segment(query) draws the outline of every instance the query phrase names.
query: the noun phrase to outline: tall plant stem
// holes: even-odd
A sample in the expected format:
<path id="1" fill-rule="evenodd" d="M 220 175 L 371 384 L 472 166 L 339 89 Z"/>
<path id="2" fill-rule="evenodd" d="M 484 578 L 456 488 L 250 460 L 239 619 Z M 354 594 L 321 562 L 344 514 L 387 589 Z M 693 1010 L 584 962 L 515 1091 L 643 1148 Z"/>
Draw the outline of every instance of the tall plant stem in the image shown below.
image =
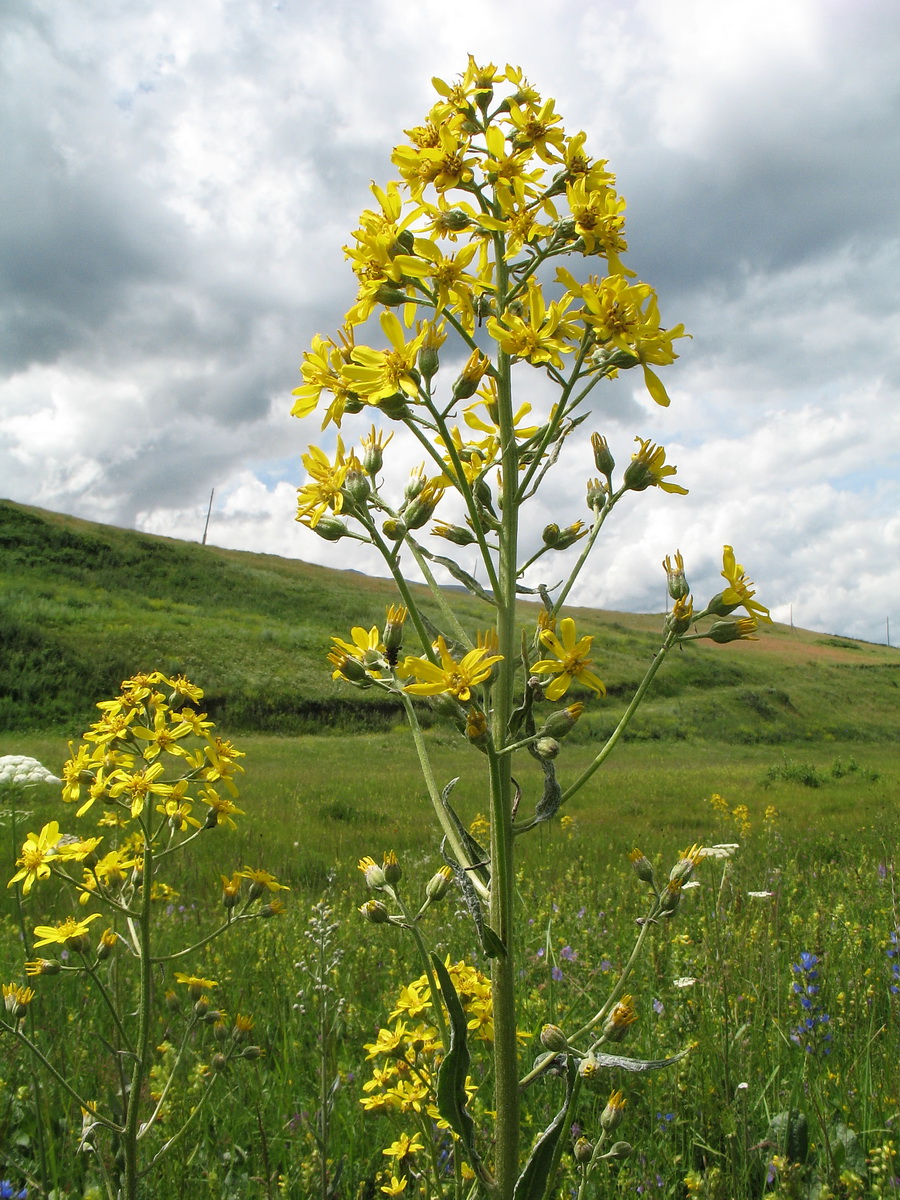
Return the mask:
<path id="1" fill-rule="evenodd" d="M 142 820 L 145 841 L 143 857 L 141 908 L 137 931 L 139 966 L 140 970 L 139 993 L 138 1033 L 135 1058 L 127 1104 L 123 1146 L 125 1157 L 125 1179 L 124 1200 L 137 1200 L 138 1172 L 137 1162 L 138 1128 L 142 1090 L 146 1076 L 152 1011 L 151 905 L 153 858 L 148 824 Z"/>
<path id="2" fill-rule="evenodd" d="M 499 757 L 489 751 L 491 798 L 491 924 L 506 949 L 492 961 L 496 1134 L 495 1169 L 498 1200 L 511 1200 L 518 1171 L 519 1137 L 519 1101 L 516 1029 L 516 949 L 514 933 L 514 877 L 511 755 Z M 497 622 L 498 652 L 503 656 L 492 692 L 493 745 L 500 749 L 507 743 L 519 649 L 515 617 L 518 537 L 518 457 L 513 419 L 510 360 L 506 353 L 498 354 L 498 409 L 502 462 L 502 520 L 498 569 Z M 498 304 L 501 308 L 508 284 L 503 256 L 498 252 Z"/>

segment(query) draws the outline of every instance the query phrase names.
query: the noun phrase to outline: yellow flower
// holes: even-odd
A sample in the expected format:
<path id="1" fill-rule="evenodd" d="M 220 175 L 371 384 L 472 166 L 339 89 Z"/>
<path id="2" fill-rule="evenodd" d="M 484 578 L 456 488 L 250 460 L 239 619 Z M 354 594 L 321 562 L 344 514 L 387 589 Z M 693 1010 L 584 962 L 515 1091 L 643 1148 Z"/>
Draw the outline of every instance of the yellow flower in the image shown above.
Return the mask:
<path id="1" fill-rule="evenodd" d="M 514 357 L 525 359 L 534 365 L 550 363 L 558 368 L 563 366 L 561 354 L 571 352 L 574 347 L 566 342 L 578 340 L 579 332 L 574 322 L 563 319 L 571 298 L 566 297 L 561 301 L 553 301 L 548 308 L 545 304 L 540 285 L 532 279 L 528 286 L 528 320 L 508 310 L 503 313 L 502 320 L 492 316 L 487 322 L 487 330 L 503 351 Z"/>
<path id="2" fill-rule="evenodd" d="M 86 949 L 90 922 L 100 917 L 100 913 L 91 913 L 78 922 L 74 917 L 70 917 L 55 926 L 38 926 L 34 928 L 35 935 L 41 939 L 34 942 L 34 948 L 50 944 L 59 944 L 73 949 L 80 950 Z"/>
<path id="3" fill-rule="evenodd" d="M 58 822 L 51 822 L 42 828 L 40 834 L 29 833 L 22 849 L 22 854 L 16 863 L 22 867 L 10 880 L 7 886 L 12 887 L 15 883 L 23 880 L 23 895 L 28 895 L 34 883 L 39 879 L 47 879 L 51 872 L 48 862 L 56 856 L 56 846 L 60 836 Z"/>
<path id="4" fill-rule="evenodd" d="M 389 1184 L 381 1186 L 380 1190 L 388 1196 L 397 1196 L 401 1195 L 405 1192 L 408 1180 L 406 1176 L 400 1181 L 396 1176 L 392 1176 Z"/>
<path id="5" fill-rule="evenodd" d="M 742 565 L 736 563 L 732 546 L 726 545 L 723 550 L 723 569 L 721 573 L 729 585 L 721 595 L 722 602 L 727 606 L 737 607 L 742 605 L 752 617 L 771 623 L 769 610 L 753 599 L 756 593 L 751 582 L 747 578 Z"/>
<path id="6" fill-rule="evenodd" d="M 125 793 L 130 797 L 131 815 L 133 819 L 142 813 L 147 796 L 153 795 L 168 796 L 173 791 L 172 786 L 157 782 L 158 778 L 164 771 L 164 765 L 158 760 L 145 769 L 129 773 L 122 770 L 114 771 L 110 777 L 111 784 L 108 795 L 113 799 L 117 799 Z M 80 817 L 93 803 L 92 797 L 80 807 L 76 815 Z"/>
<path id="7" fill-rule="evenodd" d="M 393 397 L 400 391 L 413 400 L 418 397 L 419 386 L 416 359 L 426 336 L 426 329 L 422 328 L 410 342 L 405 341 L 403 327 L 394 312 L 383 312 L 380 321 L 382 329 L 391 345 L 391 350 L 378 351 L 366 346 L 355 347 L 344 374 L 360 398 L 371 404 Z"/>
<path id="8" fill-rule="evenodd" d="M 437 665 L 424 658 L 408 657 L 404 660 L 401 677 L 413 676 L 423 682 L 407 684 L 405 690 L 413 694 L 424 695 L 448 694 L 465 704 L 471 697 L 473 687 L 487 679 L 492 665 L 502 659 L 502 655 L 490 655 L 486 648 L 477 648 L 467 652 L 458 663 L 449 652 L 443 637 L 439 637 L 435 647 L 440 656 L 441 664 Z"/>
<path id="9" fill-rule="evenodd" d="M 175 981 L 186 986 L 187 986 L 192 999 L 197 1000 L 205 990 L 217 987 L 218 983 L 215 981 L 192 975 L 180 972 L 175 972 Z"/>
<path id="10" fill-rule="evenodd" d="M 394 1142 L 381 1152 L 386 1156 L 402 1160 L 413 1155 L 424 1148 L 420 1140 L 421 1135 L 417 1133 L 411 1138 L 405 1132 Z"/>
<path id="11" fill-rule="evenodd" d="M 589 669 L 591 662 L 589 655 L 593 640 L 593 636 L 585 636 L 579 642 L 576 638 L 575 620 L 565 617 L 560 624 L 560 638 L 550 629 L 544 629 L 539 636 L 540 643 L 557 655 L 558 661 L 548 659 L 539 661 L 531 668 L 535 674 L 556 674 L 557 678 L 552 681 L 545 690 L 546 699 L 554 701 L 565 695 L 573 679 L 601 696 L 605 695 L 606 690 L 602 681 Z"/>
<path id="12" fill-rule="evenodd" d="M 649 440 L 636 437 L 635 441 L 639 443 L 639 449 L 632 457 L 631 462 L 625 471 L 623 479 L 625 486 L 631 490 L 642 491 L 651 486 L 655 486 L 669 493 L 687 494 L 688 489 L 667 481 L 667 477 L 677 473 L 677 468 L 666 464 L 664 448 L 653 443 Z"/>
<path id="13" fill-rule="evenodd" d="M 131 732 L 135 737 L 148 743 L 143 755 L 146 760 L 151 761 L 163 751 L 184 757 L 186 750 L 178 744 L 179 740 L 191 732 L 191 725 L 184 721 L 175 720 L 174 724 L 170 726 L 167 717 L 168 710 L 161 706 L 155 713 L 153 729 L 138 725 L 132 725 Z"/>
<path id="14" fill-rule="evenodd" d="M 335 513 L 341 512 L 343 507 L 343 495 L 342 490 L 346 476 L 352 466 L 359 466 L 352 451 L 349 458 L 345 459 L 343 442 L 338 435 L 333 464 L 324 451 L 315 446 L 309 446 L 308 453 L 301 456 L 311 481 L 298 489 L 298 503 L 297 520 L 314 529 L 322 516 L 328 509 Z"/>
<path id="15" fill-rule="evenodd" d="M 274 893 L 280 890 L 290 890 L 289 886 L 280 884 L 274 876 L 264 869 L 252 869 L 246 868 L 236 874 L 243 878 L 250 880 L 251 886 L 250 891 L 251 899 L 258 897 L 265 888 Z"/>

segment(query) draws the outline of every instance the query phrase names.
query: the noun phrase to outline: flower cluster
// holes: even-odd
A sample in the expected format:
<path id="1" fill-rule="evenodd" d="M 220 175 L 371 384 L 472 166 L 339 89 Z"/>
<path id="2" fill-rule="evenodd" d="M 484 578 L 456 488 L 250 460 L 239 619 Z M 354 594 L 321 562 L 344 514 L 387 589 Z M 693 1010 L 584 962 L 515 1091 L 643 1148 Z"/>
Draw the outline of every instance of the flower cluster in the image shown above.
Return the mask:
<path id="1" fill-rule="evenodd" d="M 805 951 L 800 954 L 800 962 L 790 966 L 794 976 L 792 991 L 802 1011 L 800 1022 L 791 1033 L 792 1040 L 809 1054 L 817 1057 L 826 1056 L 830 1051 L 830 1018 L 819 1001 L 819 959 L 817 955 Z"/>

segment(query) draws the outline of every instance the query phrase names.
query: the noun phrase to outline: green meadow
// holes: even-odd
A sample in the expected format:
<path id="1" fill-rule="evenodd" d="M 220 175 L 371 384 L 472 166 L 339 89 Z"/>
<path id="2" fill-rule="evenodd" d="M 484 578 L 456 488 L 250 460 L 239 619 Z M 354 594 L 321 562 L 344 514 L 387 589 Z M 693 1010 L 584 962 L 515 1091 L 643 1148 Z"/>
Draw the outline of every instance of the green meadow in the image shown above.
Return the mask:
<path id="1" fill-rule="evenodd" d="M 674 1068 L 638 1075 L 607 1069 L 578 1115 L 589 1137 L 613 1088 L 626 1092 L 626 1118 L 618 1132 L 635 1150 L 597 1175 L 603 1196 L 876 1197 L 900 1195 L 900 991 L 896 862 L 900 807 L 900 654 L 896 649 L 775 625 L 757 643 L 693 644 L 666 663 L 628 736 L 559 820 L 528 836 L 519 879 L 527 1024 L 522 1033 L 523 1074 L 541 1049 L 536 1037 L 545 1021 L 576 1028 L 600 1006 L 629 956 L 647 900 L 627 856 L 638 845 L 663 879 L 687 845 L 737 843 L 732 858 L 704 860 L 675 917 L 655 928 L 630 986 L 639 1016 L 621 1052 L 650 1060 L 691 1050 Z M 263 866 L 290 889 L 284 915 L 242 925 L 196 953 L 187 969 L 217 982 L 213 1003 L 226 1012 L 252 1015 L 262 1058 L 231 1063 L 187 1137 L 161 1165 L 149 1195 L 381 1198 L 387 1147 L 405 1132 L 443 1154 L 447 1141 L 426 1113 L 407 1120 L 361 1107 L 374 1062 L 365 1056 L 404 986 L 421 975 L 412 944 L 398 928 L 367 924 L 356 911 L 369 895 L 356 860 L 395 849 L 404 871 L 402 887 L 417 905 L 440 860 L 436 825 L 399 712 L 332 680 L 325 660 L 331 635 L 382 622 L 391 584 L 269 556 L 222 551 L 104 527 L 4 502 L 0 506 L 0 754 L 31 754 L 57 773 L 102 700 L 138 669 L 183 672 L 207 690 L 203 706 L 243 752 L 237 828 L 203 831 L 159 900 L 158 921 L 167 945 L 200 939 L 221 918 L 221 875 Z M 0 1178 L 57 1199 L 101 1196 L 94 1156 L 77 1150 L 83 1117 L 62 1087 L 37 1078 L 27 1057 L 7 1037 L 0 1046 Z M 583 611 L 577 623 L 595 637 L 595 662 L 610 695 L 590 705 L 556 761 L 563 783 L 587 766 L 631 698 L 657 643 L 661 617 Z M 29 1019 L 36 1043 L 93 1097 L 113 1094 L 101 1009 L 87 1001 L 83 981 L 65 975 L 37 979 Z M 453 802 L 469 825 L 485 812 L 478 753 L 425 707 L 429 753 L 441 786 L 458 777 Z M 4 980 L 22 980 L 21 929 L 65 918 L 72 903 L 52 882 L 38 884 L 19 908 L 15 890 L 2 889 L 0 941 Z M 24 834 L 55 818 L 65 832 L 94 826 L 44 786 L 4 795 L 0 840 L 10 876 Z M 453 892 L 424 921 L 424 934 L 437 953 L 488 970 Z M 193 1069 L 172 1090 L 166 1120 L 172 1128 L 210 1084 L 204 1069 L 216 1047 L 198 1033 Z M 551 1078 L 524 1093 L 525 1142 L 536 1137 L 560 1106 L 559 1084 Z M 540 797 L 540 769 L 523 758 L 519 780 L 523 813 Z M 179 1017 L 173 1010 L 154 1029 L 163 1068 Z M 556 1195 L 574 1195 L 575 1167 L 567 1147 Z M 489 1085 L 489 1058 L 475 1039 L 471 1077 Z M 813 980 L 809 1009 L 801 1007 L 795 985 Z M 477 603 L 459 598 L 467 623 L 478 626 Z"/>

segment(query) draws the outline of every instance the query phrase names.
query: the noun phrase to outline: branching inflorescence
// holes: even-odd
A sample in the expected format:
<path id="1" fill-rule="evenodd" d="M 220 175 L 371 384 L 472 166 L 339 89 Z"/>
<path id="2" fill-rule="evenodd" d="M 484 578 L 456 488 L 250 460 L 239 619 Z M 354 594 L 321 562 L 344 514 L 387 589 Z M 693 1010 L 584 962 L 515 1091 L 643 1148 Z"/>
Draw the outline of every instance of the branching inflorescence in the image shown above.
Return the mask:
<path id="1" fill-rule="evenodd" d="M 517 838 L 551 819 L 606 761 L 671 648 L 703 636 L 719 643 L 752 637 L 766 613 L 730 546 L 724 547 L 723 590 L 695 611 L 680 552 L 663 562 L 672 603 L 657 653 L 615 730 L 581 773 L 566 781 L 558 771 L 562 744 L 590 700 L 605 695 L 593 641 L 562 610 L 604 523 L 620 501 L 651 489 L 684 494 L 664 448 L 643 435 L 620 475 L 607 439 L 596 431 L 584 446 L 586 517 L 568 524 L 550 522 L 536 545 L 527 536 L 529 506 L 589 413 L 597 384 L 634 368 L 658 406 L 670 403 L 657 369 L 673 362 L 684 328 L 663 325 L 654 289 L 627 267 L 623 201 L 605 161 L 588 156 L 585 133 L 567 134 L 552 99 L 543 99 L 516 67 L 478 66 L 472 58 L 455 83 L 434 80 L 438 101 L 391 156 L 400 178 L 372 188 L 376 204 L 364 212 L 346 253 L 357 279 L 357 297 L 335 337 L 317 336 L 305 356 L 293 414 L 323 413 L 323 429 L 361 415 L 368 430 L 352 448 L 338 435 L 333 454 L 313 445 L 302 457 L 309 477 L 299 490 L 298 520 L 328 542 L 352 538 L 378 549 L 400 592 L 384 623 L 334 637 L 329 659 L 335 679 L 388 693 L 405 709 L 442 836 L 443 872 L 430 881 L 422 906 L 410 905 L 399 885 L 402 873 L 395 856 L 361 861 L 368 885 L 379 894 L 361 907 L 365 918 L 385 928 L 401 926 L 414 936 L 425 975 L 412 987 L 430 1011 L 416 1051 L 397 1040 L 394 1068 L 426 1088 L 464 1161 L 413 1169 L 418 1134 L 408 1129 L 390 1152 L 385 1194 L 462 1195 L 469 1173 L 481 1195 L 538 1199 L 551 1191 L 581 1087 L 617 1069 L 624 1072 L 666 1066 L 608 1054 L 604 1046 L 624 1038 L 635 1016 L 625 983 L 645 939 L 655 924 L 673 917 L 702 849 L 691 847 L 659 886 L 648 859 L 636 851 L 634 868 L 651 893 L 633 955 L 611 994 L 577 1032 L 546 1027 L 539 1062 L 523 1076 L 518 1059 L 515 873 Z M 487 1127 L 476 1128 L 467 1069 L 472 1018 L 443 959 L 428 952 L 421 929 L 424 916 L 452 883 L 473 919 L 479 951 L 491 962 L 492 1092 Z M 455 724 L 463 741 L 483 755 L 490 826 L 487 846 L 472 836 L 450 803 L 451 784 L 437 780 L 416 711 L 423 698 Z M 561 1109 L 522 1163 L 518 1098 L 539 1075 L 557 1077 Z M 600 1160 L 620 1160 L 630 1147 L 611 1138 L 624 1116 L 624 1096 L 614 1088 L 593 1143 L 586 1136 L 574 1147 L 581 1192 Z M 392 426 L 420 445 L 423 461 L 398 495 L 381 478 L 392 451 Z M 513 383 L 530 366 L 546 377 L 554 400 L 541 413 L 513 399 Z M 440 580 L 449 578 L 483 603 L 486 628 L 477 633 L 463 624 Z M 424 577 L 439 615 L 427 618 L 406 578 L 410 567 Z M 529 800 L 518 780 L 522 754 L 537 760 L 539 787 Z M 565 582 L 549 583 L 541 574 L 550 560 L 567 562 Z M 515 604 L 521 595 L 540 599 L 524 629 Z M 582 278 L 561 262 L 581 259 L 590 267 Z M 457 560 L 460 547 L 479 564 L 474 574 Z M 546 708 L 577 693 L 565 708 Z"/>

